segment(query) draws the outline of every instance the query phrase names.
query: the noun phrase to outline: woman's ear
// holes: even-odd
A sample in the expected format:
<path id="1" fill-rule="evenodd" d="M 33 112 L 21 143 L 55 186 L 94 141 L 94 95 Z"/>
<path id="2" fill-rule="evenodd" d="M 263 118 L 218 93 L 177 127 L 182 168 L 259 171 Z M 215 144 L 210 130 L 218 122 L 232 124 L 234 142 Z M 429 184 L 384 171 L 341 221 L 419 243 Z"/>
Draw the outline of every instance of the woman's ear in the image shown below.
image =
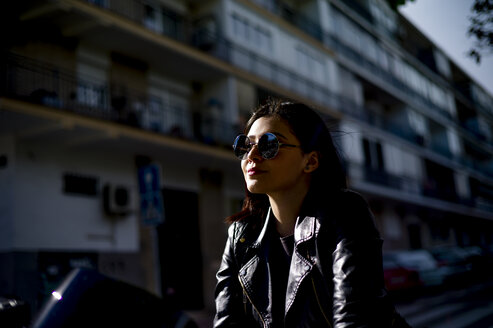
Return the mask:
<path id="1" fill-rule="evenodd" d="M 318 168 L 319 164 L 319 153 L 315 151 L 309 152 L 311 153 L 306 154 L 306 162 L 304 170 L 305 173 L 310 173 L 314 171 Z"/>

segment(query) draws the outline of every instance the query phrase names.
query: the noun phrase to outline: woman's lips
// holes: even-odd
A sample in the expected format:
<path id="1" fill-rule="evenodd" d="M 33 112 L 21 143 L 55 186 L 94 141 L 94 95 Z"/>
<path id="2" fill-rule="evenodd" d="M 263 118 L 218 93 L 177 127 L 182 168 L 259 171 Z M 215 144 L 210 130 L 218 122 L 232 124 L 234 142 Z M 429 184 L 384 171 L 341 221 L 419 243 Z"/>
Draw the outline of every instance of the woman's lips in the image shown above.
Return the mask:
<path id="1" fill-rule="evenodd" d="M 252 169 L 248 169 L 247 172 L 248 176 L 252 176 L 260 174 L 265 172 L 267 171 L 256 169 L 258 168 L 250 168 Z"/>

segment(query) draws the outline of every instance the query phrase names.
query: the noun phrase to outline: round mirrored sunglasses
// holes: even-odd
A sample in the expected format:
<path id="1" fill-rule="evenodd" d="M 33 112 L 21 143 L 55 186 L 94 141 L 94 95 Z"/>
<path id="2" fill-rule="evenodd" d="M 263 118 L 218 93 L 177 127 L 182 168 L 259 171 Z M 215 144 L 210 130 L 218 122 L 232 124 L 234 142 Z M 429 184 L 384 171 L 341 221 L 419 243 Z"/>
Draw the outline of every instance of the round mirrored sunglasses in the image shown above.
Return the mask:
<path id="1" fill-rule="evenodd" d="M 233 147 L 235 155 L 241 160 L 246 159 L 251 149 L 256 145 L 261 156 L 265 159 L 271 159 L 275 157 L 278 153 L 280 147 L 301 147 L 298 145 L 288 144 L 284 143 L 280 143 L 276 135 L 272 133 L 265 133 L 259 138 L 257 143 L 252 143 L 247 135 L 241 134 L 237 136 L 234 142 Z"/>

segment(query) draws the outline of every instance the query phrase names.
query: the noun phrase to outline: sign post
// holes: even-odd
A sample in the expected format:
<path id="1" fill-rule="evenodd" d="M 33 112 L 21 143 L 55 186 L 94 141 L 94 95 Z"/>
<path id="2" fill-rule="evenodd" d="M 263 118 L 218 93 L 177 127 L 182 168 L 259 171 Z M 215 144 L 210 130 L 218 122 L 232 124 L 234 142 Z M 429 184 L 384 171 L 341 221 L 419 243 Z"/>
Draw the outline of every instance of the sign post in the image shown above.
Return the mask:
<path id="1" fill-rule="evenodd" d="M 160 173 L 159 166 L 155 164 L 149 164 L 138 168 L 139 191 L 140 195 L 140 212 L 141 220 L 144 225 L 158 225 L 164 222 L 164 207 L 161 189 L 160 186 Z"/>

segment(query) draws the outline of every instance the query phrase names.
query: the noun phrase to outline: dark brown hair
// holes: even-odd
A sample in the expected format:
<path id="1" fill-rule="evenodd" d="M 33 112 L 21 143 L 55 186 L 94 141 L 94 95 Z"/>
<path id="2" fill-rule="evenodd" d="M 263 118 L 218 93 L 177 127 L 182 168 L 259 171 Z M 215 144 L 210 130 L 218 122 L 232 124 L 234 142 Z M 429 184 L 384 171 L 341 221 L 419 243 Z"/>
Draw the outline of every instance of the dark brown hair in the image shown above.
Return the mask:
<path id="1" fill-rule="evenodd" d="M 262 117 L 269 117 L 276 116 L 284 120 L 289 126 L 293 134 L 300 140 L 301 150 L 305 153 L 313 151 L 317 151 L 319 155 L 319 166 L 312 174 L 309 193 L 311 197 L 324 197 L 347 187 L 346 174 L 338 152 L 334 144 L 330 131 L 321 116 L 314 110 L 304 104 L 284 101 L 277 99 L 268 99 L 266 103 L 260 106 L 255 110 L 245 126 L 244 133 L 247 135 L 251 127 L 256 120 Z M 270 205 L 267 195 L 263 194 L 252 194 L 246 188 L 246 196 L 243 203 L 242 211 L 227 218 L 227 222 L 235 222 L 252 215 L 257 216 L 263 219 Z"/>

